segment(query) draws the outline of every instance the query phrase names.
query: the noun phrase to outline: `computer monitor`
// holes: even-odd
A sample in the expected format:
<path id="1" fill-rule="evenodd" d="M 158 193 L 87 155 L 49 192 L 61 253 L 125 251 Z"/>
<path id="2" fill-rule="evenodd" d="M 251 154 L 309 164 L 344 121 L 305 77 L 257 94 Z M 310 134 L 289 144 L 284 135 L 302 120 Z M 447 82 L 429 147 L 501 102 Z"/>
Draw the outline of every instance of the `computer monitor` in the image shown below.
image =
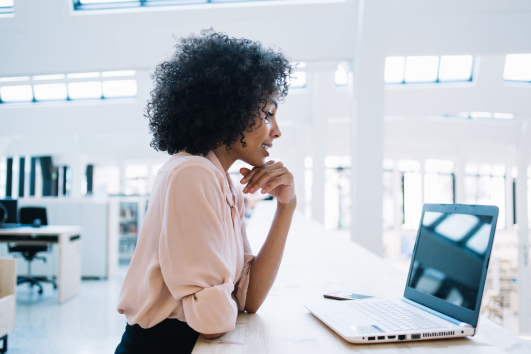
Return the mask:
<path id="1" fill-rule="evenodd" d="M 0 200 L 0 204 L 1 204 L 6 208 L 8 212 L 8 216 L 6 222 L 4 223 L 4 227 L 10 224 L 17 224 L 18 222 L 18 217 L 17 200 L 15 199 L 2 199 L 4 200 Z"/>

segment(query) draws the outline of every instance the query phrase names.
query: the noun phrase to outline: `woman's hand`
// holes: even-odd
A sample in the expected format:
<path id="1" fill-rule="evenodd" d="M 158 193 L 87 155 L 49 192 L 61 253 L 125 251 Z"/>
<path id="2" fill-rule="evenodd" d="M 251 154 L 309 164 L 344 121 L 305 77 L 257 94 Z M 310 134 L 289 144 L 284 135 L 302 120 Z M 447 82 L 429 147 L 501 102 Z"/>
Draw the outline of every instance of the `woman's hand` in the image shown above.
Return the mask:
<path id="1" fill-rule="evenodd" d="M 244 188 L 243 193 L 254 193 L 260 189 L 262 194 L 268 193 L 277 198 L 279 203 L 285 204 L 289 204 L 295 201 L 295 197 L 294 178 L 291 172 L 280 162 L 268 161 L 263 167 L 256 167 L 251 170 L 244 168 L 239 169 L 243 177 L 240 182 L 248 185 Z"/>

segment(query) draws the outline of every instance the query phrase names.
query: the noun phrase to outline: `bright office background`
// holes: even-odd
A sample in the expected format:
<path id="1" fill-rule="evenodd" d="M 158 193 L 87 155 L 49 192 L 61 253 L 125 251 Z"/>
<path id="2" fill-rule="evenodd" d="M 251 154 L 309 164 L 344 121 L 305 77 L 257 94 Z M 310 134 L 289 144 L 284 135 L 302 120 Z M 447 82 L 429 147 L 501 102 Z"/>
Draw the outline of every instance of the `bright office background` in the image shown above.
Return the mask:
<path id="1" fill-rule="evenodd" d="M 299 66 L 286 102 L 279 107 L 278 118 L 283 137 L 274 143 L 271 157 L 283 161 L 295 175 L 300 211 L 379 254 L 407 271 L 423 203 L 457 203 L 497 205 L 500 209 L 495 250 L 497 272 L 488 276 L 484 315 L 519 333 L 518 310 L 518 229 L 523 230 L 519 219 L 531 224 L 531 191 L 529 153 L 531 106 L 531 3 L 524 0 L 452 0 L 446 1 L 394 0 L 368 1 L 362 13 L 357 0 L 216 1 L 208 0 L 173 1 L 169 0 L 72 0 L 40 1 L 0 0 L 0 198 L 58 198 L 106 200 L 111 199 L 119 201 L 120 263 L 126 264 L 132 253 L 157 171 L 168 157 L 149 148 L 150 137 L 143 111 L 153 85 L 149 76 L 157 64 L 170 55 L 176 38 L 211 27 L 234 36 L 260 40 L 265 46 L 276 45 Z M 239 164 L 230 170 L 237 179 Z M 249 213 L 256 200 L 248 199 Z"/>

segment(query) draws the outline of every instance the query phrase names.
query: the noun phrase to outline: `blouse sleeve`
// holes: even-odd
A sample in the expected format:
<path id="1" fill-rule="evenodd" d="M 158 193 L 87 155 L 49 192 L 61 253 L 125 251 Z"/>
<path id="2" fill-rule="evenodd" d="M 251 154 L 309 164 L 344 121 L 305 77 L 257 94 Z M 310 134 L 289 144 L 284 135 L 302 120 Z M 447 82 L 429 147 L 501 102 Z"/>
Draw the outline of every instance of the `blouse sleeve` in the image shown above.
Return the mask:
<path id="1" fill-rule="evenodd" d="M 198 165 L 188 165 L 171 173 L 163 218 L 159 251 L 159 256 L 162 275 L 167 286 L 175 299 L 181 300 L 187 323 L 198 332 L 207 334 L 222 333 L 235 329 L 237 306 L 231 295 L 234 290 L 233 280 L 230 276 L 230 262 L 227 257 L 226 242 L 222 218 L 225 202 L 216 175 L 205 166 Z"/>
<path id="2" fill-rule="evenodd" d="M 237 280 L 236 287 L 233 294 L 239 311 L 241 312 L 244 311 L 246 302 L 248 286 L 249 286 L 250 278 L 251 267 L 255 257 L 253 254 L 246 235 L 245 220 L 243 217 L 241 220 L 241 232 L 243 241 L 244 249 L 244 264 L 242 272 L 239 279 Z"/>

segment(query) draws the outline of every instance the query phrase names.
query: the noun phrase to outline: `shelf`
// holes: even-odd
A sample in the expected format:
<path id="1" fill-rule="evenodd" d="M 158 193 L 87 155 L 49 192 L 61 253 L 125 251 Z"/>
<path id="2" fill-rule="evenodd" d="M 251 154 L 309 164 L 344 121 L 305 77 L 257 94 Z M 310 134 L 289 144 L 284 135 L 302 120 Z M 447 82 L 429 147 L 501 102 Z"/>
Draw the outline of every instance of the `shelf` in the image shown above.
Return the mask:
<path id="1" fill-rule="evenodd" d="M 120 223 L 124 222 L 123 223 L 135 222 L 135 223 L 137 222 L 137 218 L 120 218 L 119 221 Z"/>
<path id="2" fill-rule="evenodd" d="M 136 233 L 133 233 L 129 234 L 122 234 L 118 235 L 121 237 L 132 238 L 137 238 L 137 234 Z"/>

